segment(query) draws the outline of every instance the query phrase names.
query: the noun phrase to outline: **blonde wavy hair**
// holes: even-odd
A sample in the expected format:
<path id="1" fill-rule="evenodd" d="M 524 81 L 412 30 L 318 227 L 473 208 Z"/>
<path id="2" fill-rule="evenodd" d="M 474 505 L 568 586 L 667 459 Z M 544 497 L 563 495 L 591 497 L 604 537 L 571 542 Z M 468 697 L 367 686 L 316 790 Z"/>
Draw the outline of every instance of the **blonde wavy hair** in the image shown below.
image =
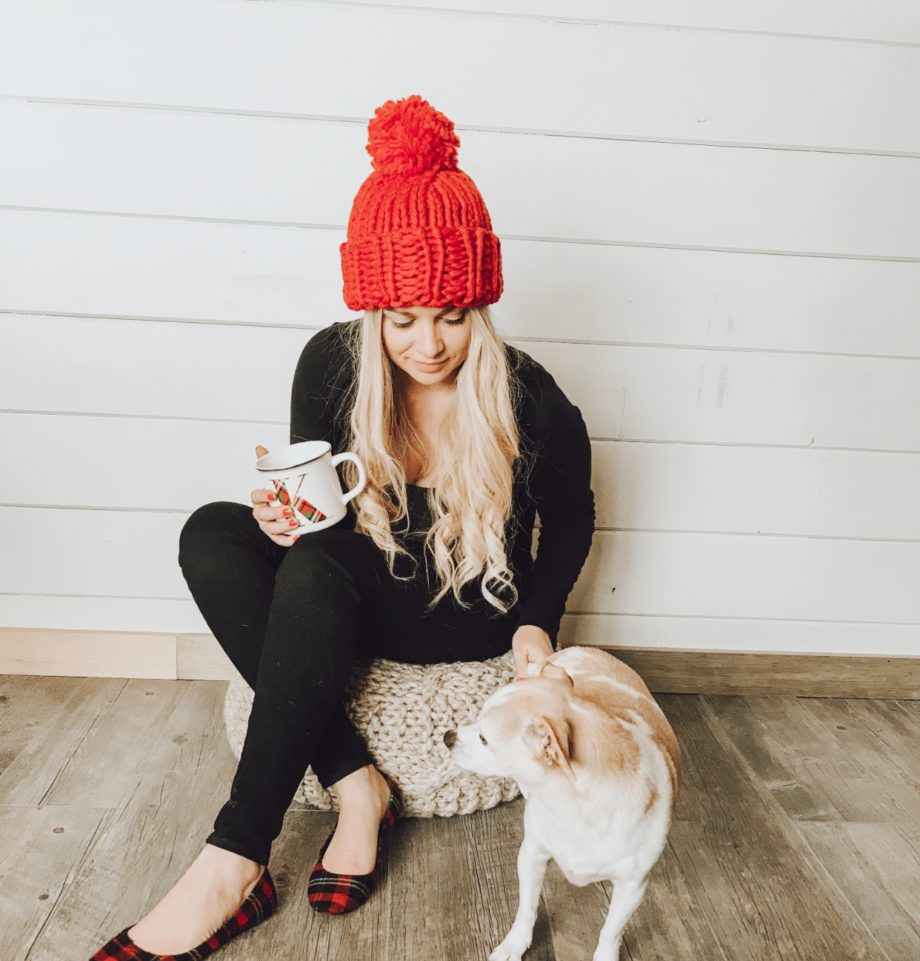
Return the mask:
<path id="1" fill-rule="evenodd" d="M 412 460 L 424 465 L 422 476 L 432 474 L 433 486 L 426 491 L 433 523 L 425 537 L 424 549 L 432 556 L 440 587 L 427 605 L 429 611 L 451 590 L 461 607 L 470 607 L 461 596 L 463 585 L 481 575 L 481 596 L 503 614 L 516 603 L 518 594 L 507 560 L 506 528 L 511 518 L 515 462 L 519 457 L 525 469 L 533 465 L 522 451 L 515 413 L 521 387 L 512 375 L 504 341 L 496 331 L 487 306 L 465 308 L 471 327 L 468 355 L 457 372 L 453 394 L 441 422 L 435 447 L 430 451 L 407 417 L 405 403 L 394 377 L 395 365 L 387 358 L 382 339 L 383 309 L 365 310 L 363 320 L 346 339 L 356 373 L 346 405 L 351 404 L 347 449 L 357 453 L 365 467 L 368 483 L 352 503 L 356 512 L 356 530 L 368 534 L 383 552 L 391 575 L 399 581 L 411 581 L 415 575 L 400 577 L 395 570 L 397 554 L 413 557 L 394 536 L 393 525 L 405 518 L 408 532 L 407 479 L 403 464 Z M 342 465 L 349 488 L 357 483 L 357 467 L 347 460 Z M 507 591 L 511 599 L 506 603 L 498 595 Z"/>

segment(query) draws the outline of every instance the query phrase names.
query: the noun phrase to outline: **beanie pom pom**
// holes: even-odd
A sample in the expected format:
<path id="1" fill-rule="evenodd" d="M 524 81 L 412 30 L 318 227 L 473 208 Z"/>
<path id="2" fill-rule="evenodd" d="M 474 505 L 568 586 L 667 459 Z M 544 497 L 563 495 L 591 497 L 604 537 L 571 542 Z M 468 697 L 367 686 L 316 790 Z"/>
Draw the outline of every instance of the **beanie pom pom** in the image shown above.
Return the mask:
<path id="1" fill-rule="evenodd" d="M 380 174 L 406 176 L 419 174 L 429 171 L 457 169 L 457 150 L 459 139 L 454 131 L 454 123 L 419 95 L 415 94 L 398 101 L 390 100 L 378 107 L 368 125 L 369 140 L 365 150 L 371 155 L 373 168 Z"/>

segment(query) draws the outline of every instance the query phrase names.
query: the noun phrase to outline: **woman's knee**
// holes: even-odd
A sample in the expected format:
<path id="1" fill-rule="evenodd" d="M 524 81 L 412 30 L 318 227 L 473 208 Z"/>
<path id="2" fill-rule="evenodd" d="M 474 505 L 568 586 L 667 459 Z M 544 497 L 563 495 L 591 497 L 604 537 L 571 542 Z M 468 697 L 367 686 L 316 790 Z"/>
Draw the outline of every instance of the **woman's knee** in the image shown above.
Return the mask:
<path id="1" fill-rule="evenodd" d="M 347 528 L 331 527 L 303 535 L 290 548 L 276 575 L 276 583 L 280 587 L 286 582 L 297 582 L 306 577 L 314 577 L 332 568 L 344 575 L 357 586 L 364 584 L 366 577 L 373 574 L 377 566 L 377 547 L 368 536 Z"/>
<path id="2" fill-rule="evenodd" d="M 216 544 L 226 537 L 229 532 L 238 531 L 258 524 L 252 514 L 252 508 L 239 503 L 227 501 L 217 501 L 205 504 L 194 510 L 186 520 L 181 529 L 179 539 L 179 562 L 182 567 L 193 561 L 196 556 L 212 555 Z"/>

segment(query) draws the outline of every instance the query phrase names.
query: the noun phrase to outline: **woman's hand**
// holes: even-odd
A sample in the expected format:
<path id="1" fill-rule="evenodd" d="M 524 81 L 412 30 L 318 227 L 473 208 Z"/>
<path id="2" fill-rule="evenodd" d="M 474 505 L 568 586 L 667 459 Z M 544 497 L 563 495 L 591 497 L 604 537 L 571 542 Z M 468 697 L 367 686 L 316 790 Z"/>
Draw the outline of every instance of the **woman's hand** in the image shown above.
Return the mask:
<path id="1" fill-rule="evenodd" d="M 514 654 L 517 678 L 527 677 L 528 664 L 541 662 L 554 652 L 553 644 L 547 632 L 536 625 L 521 625 L 515 632 L 512 641 L 512 647 Z"/>
<path id="2" fill-rule="evenodd" d="M 278 503 L 276 491 L 267 489 L 256 489 L 251 492 L 251 499 L 253 506 L 252 513 L 262 531 L 275 543 L 286 548 L 292 546 L 298 535 L 291 535 L 286 531 L 297 530 L 296 524 L 290 524 L 294 514 L 290 508 Z M 257 456 L 261 457 L 268 453 L 268 449 L 261 445 L 256 445 Z"/>

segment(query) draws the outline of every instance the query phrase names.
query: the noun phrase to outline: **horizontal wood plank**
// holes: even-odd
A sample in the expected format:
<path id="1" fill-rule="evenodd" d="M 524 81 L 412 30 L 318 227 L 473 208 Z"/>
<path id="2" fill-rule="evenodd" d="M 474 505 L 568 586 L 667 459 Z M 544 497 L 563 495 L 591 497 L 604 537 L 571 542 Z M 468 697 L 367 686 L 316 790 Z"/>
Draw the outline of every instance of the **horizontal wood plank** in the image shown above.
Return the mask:
<path id="1" fill-rule="evenodd" d="M 870 7 L 857 0 L 814 0 L 806 4 L 792 0 L 774 0 L 769 4 L 740 4 L 731 0 L 708 0 L 704 3 L 687 4 L 682 0 L 450 0 L 449 6 L 442 0 L 400 0 L 398 6 L 451 14 L 477 13 L 487 15 L 544 17 L 556 22 L 583 21 L 603 23 L 609 22 L 668 29 L 673 27 L 831 37 L 868 41 L 876 40 L 907 44 L 920 42 L 920 14 L 910 0 L 879 0 Z M 392 0 L 360 0 L 363 6 L 372 5 L 386 9 L 398 5 Z M 293 3 L 309 4 L 312 0 L 287 0 Z"/>
<path id="2" fill-rule="evenodd" d="M 682 616 L 854 621 L 917 624 L 920 620 L 920 599 L 915 588 L 920 574 L 920 543 L 688 533 L 595 532 L 591 551 L 567 604 L 572 613 L 647 614 Z M 5 593 L 35 592 L 34 569 L 42 570 L 41 587 L 46 593 L 185 600 L 189 592 L 178 563 L 178 542 L 186 514 L 168 513 L 0 508 L 0 523 L 7 548 L 0 559 L 0 575 Z M 47 544 L 55 540 L 80 545 L 80 554 L 93 562 L 75 566 L 69 552 L 47 551 Z"/>
<path id="3" fill-rule="evenodd" d="M 515 342 L 550 372 L 573 403 L 580 407 L 590 436 L 596 439 L 841 448 L 897 452 L 920 452 L 920 419 L 912 415 L 920 406 L 920 359 L 864 358 L 569 343 Z M 272 421 L 286 438 L 293 372 L 301 352 L 316 330 L 227 325 L 215 331 L 211 325 L 145 323 L 11 315 L 0 319 L 5 350 L 0 359 L 0 409 L 218 421 L 243 421 L 257 426 L 251 443 L 237 452 L 241 463 L 251 466 L 255 443 L 265 443 L 263 425 Z M 153 457 L 154 470 L 175 469 L 164 450 Z M 217 426 L 210 424 L 217 448 L 223 442 Z M 74 376 L 74 359 L 80 359 L 80 376 Z M 105 350 L 89 346 L 105 343 Z"/>
<path id="4" fill-rule="evenodd" d="M 824 4 L 796 17 L 787 13 L 794 5 L 755 13 L 733 12 L 724 23 L 718 18 L 728 4 L 650 9 L 606 5 L 605 23 L 577 23 L 577 7 L 557 10 L 569 23 L 543 17 L 480 16 L 470 11 L 415 10 L 397 4 L 379 9 L 363 4 L 218 3 L 154 0 L 123 5 L 114 0 L 89 0 L 77 8 L 63 0 L 33 0 L 8 28 L 0 54 L 0 89 L 15 96 L 175 106 L 204 110 L 332 117 L 365 124 L 379 97 L 379 49 L 411 39 L 417 49 L 438 50 L 449 33 L 451 49 L 464 51 L 464 91 L 458 99 L 455 69 L 425 71 L 424 94 L 462 126 L 658 139 L 667 138 L 855 150 L 919 151 L 920 131 L 913 105 L 920 82 L 920 51 L 914 48 L 738 32 L 737 23 L 788 23 L 782 34 L 836 21 L 836 30 L 872 22 L 868 36 L 906 30 L 898 39 L 918 40 L 916 17 L 908 7 L 887 5 L 839 20 L 836 8 Z M 387 82 L 393 91 L 414 91 L 420 84 L 415 58 L 392 58 L 387 62 Z M 670 19 L 676 28 L 691 18 L 723 30 L 656 29 L 626 22 L 631 18 Z M 328 82 L 342 72 L 347 63 L 348 82 Z M 884 110 L 872 110 L 872 103 L 891 97 Z M 550 64 L 573 65 L 573 69 L 545 69 Z M 494 82 L 496 63 L 500 63 L 502 82 Z M 510 12 L 527 12 L 527 6 L 511 6 Z M 169 69 L 163 69 L 163 51 L 168 51 Z"/>
<path id="5" fill-rule="evenodd" d="M 504 292 L 489 311 L 499 332 L 524 343 L 536 340 L 881 356 L 920 358 L 920 325 L 913 321 L 920 298 L 920 262 L 767 254 L 594 243 L 535 241 L 502 236 Z M 304 327 L 318 327 L 356 315 L 343 307 L 338 246 L 346 237 L 342 228 L 224 223 L 0 208 L 0 255 L 6 268 L 0 276 L 0 311 L 118 319 Z M 16 322 L 32 326 L 36 319 L 17 318 Z M 546 284 L 550 276 L 562 278 L 560 283 Z"/>
<path id="6" fill-rule="evenodd" d="M 920 516 L 914 508 L 920 483 L 920 459 L 916 455 L 861 451 L 600 440 L 592 441 L 592 477 L 598 529 L 675 532 L 708 532 L 907 541 L 920 540 Z M 0 415 L 0 432 L 12 451 L 30 451 L 28 471 L 12 471 L 1 487 L 6 504 L 49 508 L 188 513 L 210 500 L 228 499 L 248 503 L 250 491 L 265 484 L 254 469 L 256 441 L 272 449 L 287 443 L 284 424 L 213 423 L 197 420 L 21 413 Z M 61 483 L 60 464 L 83 464 Z M 886 476 L 885 498 L 877 497 L 879 474 Z M 113 457 L 117 459 L 118 484 L 113 484 Z M 152 471 L 151 462 L 163 465 Z"/>
<path id="7" fill-rule="evenodd" d="M 541 239 L 681 246 L 852 257 L 920 258 L 920 223 L 908 198 L 920 196 L 920 167 L 912 157 L 788 150 L 744 150 L 705 145 L 492 132 L 478 129 L 464 131 L 458 165 L 473 178 L 488 207 L 496 234 Z M 371 171 L 366 145 L 366 125 L 181 110 L 132 110 L 101 106 L 91 109 L 68 104 L 0 101 L 0 118 L 9 147 L 0 155 L 0 182 L 5 183 L 4 204 L 201 219 L 343 227 L 357 189 Z M 252 189 L 253 171 L 259 171 L 258 189 Z"/>

